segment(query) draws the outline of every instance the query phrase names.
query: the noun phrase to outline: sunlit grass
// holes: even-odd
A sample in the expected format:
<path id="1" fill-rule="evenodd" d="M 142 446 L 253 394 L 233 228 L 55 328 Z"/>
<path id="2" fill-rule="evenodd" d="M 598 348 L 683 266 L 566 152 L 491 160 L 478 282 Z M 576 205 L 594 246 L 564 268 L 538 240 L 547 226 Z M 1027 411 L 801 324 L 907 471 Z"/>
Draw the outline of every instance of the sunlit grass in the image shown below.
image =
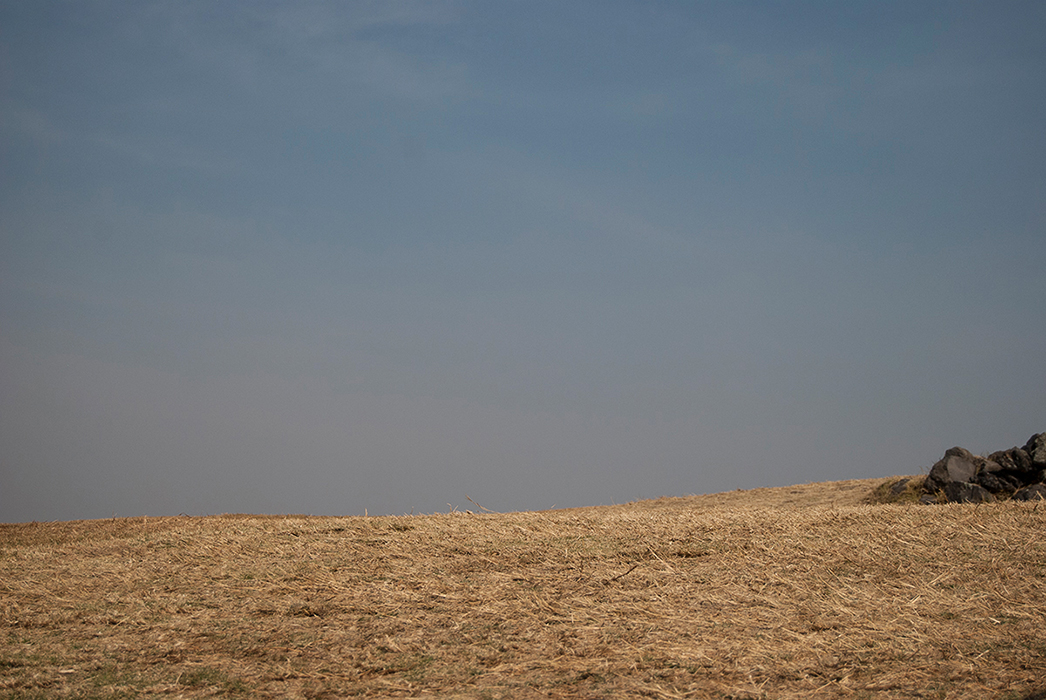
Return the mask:
<path id="1" fill-rule="evenodd" d="M 352 518 L 233 516 L 132 519 L 0 526 L 0 697 L 515 697 L 1023 698 L 1046 677 L 1046 647 L 1041 640 L 1046 614 L 1046 507 L 1020 503 L 927 506 L 871 502 L 888 493 L 896 479 L 842 482 L 649 501 L 609 507 L 509 514 L 452 514 Z"/>

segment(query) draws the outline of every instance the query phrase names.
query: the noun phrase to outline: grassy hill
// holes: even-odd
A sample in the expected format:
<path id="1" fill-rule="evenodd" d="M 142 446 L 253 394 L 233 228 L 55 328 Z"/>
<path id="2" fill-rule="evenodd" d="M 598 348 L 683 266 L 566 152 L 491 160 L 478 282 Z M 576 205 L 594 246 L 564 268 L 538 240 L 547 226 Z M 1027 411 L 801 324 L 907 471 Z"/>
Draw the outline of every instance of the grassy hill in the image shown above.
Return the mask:
<path id="1" fill-rule="evenodd" d="M 449 697 L 476 698 L 1041 698 L 1046 681 L 1046 504 L 923 505 L 871 502 L 891 479 L 826 483 L 639 502 L 614 506 L 510 514 L 464 513 L 387 517 L 213 516 L 0 525 L 0 698 L 234 698 Z"/>

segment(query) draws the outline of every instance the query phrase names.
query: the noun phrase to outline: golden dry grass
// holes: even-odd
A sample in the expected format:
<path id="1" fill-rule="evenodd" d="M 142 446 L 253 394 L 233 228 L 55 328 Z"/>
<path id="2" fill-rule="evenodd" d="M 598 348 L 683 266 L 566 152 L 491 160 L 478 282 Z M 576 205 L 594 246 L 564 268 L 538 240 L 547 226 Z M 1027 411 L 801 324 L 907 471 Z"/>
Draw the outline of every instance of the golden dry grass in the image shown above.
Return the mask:
<path id="1" fill-rule="evenodd" d="M 1046 504 L 1014 503 L 926 506 L 867 502 L 881 479 L 666 499 L 607 507 L 510 514 L 448 514 L 372 518 L 221 516 L 0 525 L 0 695 L 11 698 L 233 697 L 690 698 L 1027 698 L 1046 687 Z"/>

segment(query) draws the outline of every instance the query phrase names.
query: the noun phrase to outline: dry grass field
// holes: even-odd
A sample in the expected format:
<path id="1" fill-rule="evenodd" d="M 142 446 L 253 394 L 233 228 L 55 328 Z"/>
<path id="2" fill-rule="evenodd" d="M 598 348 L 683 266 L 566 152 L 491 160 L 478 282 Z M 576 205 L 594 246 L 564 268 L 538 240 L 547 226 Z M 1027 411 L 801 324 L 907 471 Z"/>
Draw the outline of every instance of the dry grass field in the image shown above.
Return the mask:
<path id="1" fill-rule="evenodd" d="M 869 496 L 887 480 L 825 483 L 579 509 L 503 514 L 461 512 L 395 517 L 214 516 L 0 525 L 0 698 L 239 698 L 443 697 L 454 698 L 1046 698 L 1046 502 L 922 506 L 909 503 L 870 503 Z"/>

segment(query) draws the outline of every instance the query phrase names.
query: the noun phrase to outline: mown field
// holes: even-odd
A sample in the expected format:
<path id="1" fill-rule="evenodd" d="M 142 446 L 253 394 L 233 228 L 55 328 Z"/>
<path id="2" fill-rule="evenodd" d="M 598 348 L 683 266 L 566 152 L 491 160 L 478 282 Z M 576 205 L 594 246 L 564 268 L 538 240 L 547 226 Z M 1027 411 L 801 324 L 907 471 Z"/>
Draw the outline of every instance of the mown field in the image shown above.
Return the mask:
<path id="1" fill-rule="evenodd" d="M 866 502 L 881 480 L 828 483 L 631 503 L 620 506 L 505 514 L 459 512 L 397 517 L 232 516 L 152 518 L 0 525 L 0 698 L 326 698 L 359 697 L 562 698 L 1046 698 L 1046 504 L 922 505 Z"/>

